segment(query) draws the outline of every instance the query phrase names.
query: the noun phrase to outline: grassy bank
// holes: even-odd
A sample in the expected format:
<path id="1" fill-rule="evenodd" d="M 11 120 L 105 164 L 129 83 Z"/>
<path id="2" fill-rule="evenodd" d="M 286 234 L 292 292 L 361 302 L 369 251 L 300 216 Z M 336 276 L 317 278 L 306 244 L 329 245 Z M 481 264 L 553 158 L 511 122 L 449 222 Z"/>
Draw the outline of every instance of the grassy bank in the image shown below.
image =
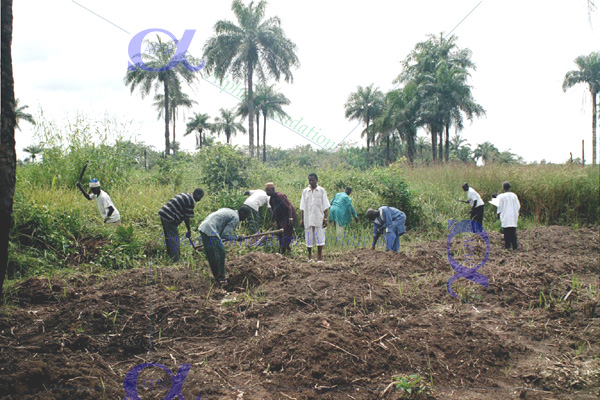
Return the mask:
<path id="1" fill-rule="evenodd" d="M 346 186 L 352 186 L 354 204 L 360 219 L 358 225 L 352 224 L 347 237 L 359 237 L 363 247 L 371 233 L 371 226 L 364 217 L 367 208 L 385 204 L 397 207 L 407 212 L 409 231 L 402 239 L 403 243 L 442 238 L 447 235 L 447 219 L 464 219 L 468 217 L 468 205 L 454 201 L 466 197 L 460 185 L 467 181 L 487 202 L 493 192 L 501 192 L 502 181 L 509 180 L 521 203 L 520 229 L 540 225 L 560 224 L 574 226 L 597 225 L 599 218 L 599 168 L 563 165 L 493 165 L 482 167 L 460 164 L 411 167 L 401 163 L 363 170 L 352 167 L 339 155 L 318 156 L 313 166 L 306 166 L 292 159 L 285 166 L 273 167 L 235 155 L 231 149 L 208 149 L 196 155 L 184 155 L 172 160 L 159 160 L 147 169 L 122 155 L 108 164 L 94 161 L 111 156 L 108 146 L 104 154 L 88 151 L 85 156 L 92 158 L 85 179 L 93 177 L 100 179 L 121 214 L 123 226 L 117 229 L 103 226 L 94 201 L 86 201 L 74 186 L 85 157 L 75 151 L 53 158 L 49 155 L 44 162 L 20 166 L 18 171 L 9 265 L 9 278 L 16 279 L 72 267 L 93 270 L 138 267 L 151 262 L 156 265 L 169 264 L 160 240 L 162 230 L 157 213 L 161 206 L 176 194 L 183 191 L 190 192 L 196 187 L 204 187 L 207 195 L 196 207 L 193 226 L 197 227 L 208 214 L 222 207 L 238 208 L 243 203 L 245 190 L 264 187 L 265 182 L 274 181 L 277 190 L 286 194 L 298 209 L 301 191 L 307 184 L 306 175 L 314 171 L 331 198 Z M 494 206 L 488 205 L 485 212 L 484 226 L 487 231 L 500 229 Z M 203 256 L 183 246 L 183 263 L 198 264 Z M 237 245 L 228 250 L 233 253 L 252 251 L 275 251 L 274 246 L 249 249 Z M 344 251 L 347 247 L 329 240 L 326 252 Z M 293 248 L 293 255 L 303 255 L 306 251 L 300 239 Z M 227 168 L 227 176 L 236 178 L 227 180 L 221 172 Z M 295 234 L 302 237 L 302 230 L 297 225 Z M 267 218 L 264 214 L 264 230 L 268 227 Z M 219 163 L 208 164 L 209 159 Z M 223 152 L 216 157 L 214 151 Z"/>

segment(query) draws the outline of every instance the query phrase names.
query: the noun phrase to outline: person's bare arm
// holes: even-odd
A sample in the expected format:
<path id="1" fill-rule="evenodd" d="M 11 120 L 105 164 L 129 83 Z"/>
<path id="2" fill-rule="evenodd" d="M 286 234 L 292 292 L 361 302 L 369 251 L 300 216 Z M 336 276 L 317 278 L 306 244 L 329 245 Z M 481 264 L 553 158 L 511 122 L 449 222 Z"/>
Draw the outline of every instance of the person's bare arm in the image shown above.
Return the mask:
<path id="1" fill-rule="evenodd" d="M 114 208 L 113 206 L 109 206 L 108 208 L 108 212 L 106 218 L 104 219 L 104 223 L 106 223 L 110 217 L 111 217 L 114 212 Z"/>
<path id="2" fill-rule="evenodd" d="M 79 190 L 80 190 L 87 200 L 92 200 L 88 193 L 84 190 L 80 182 L 77 182 L 76 186 L 77 186 Z"/>
<path id="3" fill-rule="evenodd" d="M 185 224 L 187 229 L 186 236 L 188 238 L 192 237 L 191 236 L 191 230 L 189 218 L 185 218 L 184 221 Z"/>

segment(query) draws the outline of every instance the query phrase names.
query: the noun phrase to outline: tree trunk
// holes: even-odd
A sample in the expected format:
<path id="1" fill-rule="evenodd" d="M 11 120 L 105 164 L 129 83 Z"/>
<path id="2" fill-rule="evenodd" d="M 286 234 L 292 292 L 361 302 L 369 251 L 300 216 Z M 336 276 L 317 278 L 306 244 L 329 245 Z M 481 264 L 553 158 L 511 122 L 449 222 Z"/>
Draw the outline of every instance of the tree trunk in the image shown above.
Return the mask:
<path id="1" fill-rule="evenodd" d="M 388 134 L 387 139 L 387 155 L 386 153 L 387 164 L 389 165 L 391 160 L 390 157 L 390 138 Z"/>
<path id="2" fill-rule="evenodd" d="M 408 150 L 407 148 L 408 158 L 410 163 L 413 164 L 415 153 L 415 142 L 414 140 L 416 136 L 416 132 L 409 132 L 408 143 Z"/>
<path id="3" fill-rule="evenodd" d="M 366 125 L 366 130 L 367 146 L 366 163 L 368 167 L 370 165 L 369 162 L 370 141 L 369 130 L 368 131 L 369 125 L 369 121 L 367 118 Z"/>
<path id="4" fill-rule="evenodd" d="M 266 114 L 263 114 L 264 119 L 263 122 L 263 163 L 267 162 L 266 161 L 266 124 L 267 118 Z"/>
<path id="5" fill-rule="evenodd" d="M 445 127 L 445 160 L 447 164 L 449 161 L 449 129 L 450 127 L 448 122 Z"/>
<path id="6" fill-rule="evenodd" d="M 173 126 L 172 143 L 174 147 L 175 145 L 176 139 L 176 135 L 175 131 L 176 123 L 175 111 L 175 107 L 171 107 L 173 108 Z M 175 149 L 173 149 L 173 152 L 175 152 Z"/>
<path id="7" fill-rule="evenodd" d="M 260 113 L 257 109 L 256 118 L 256 125 L 257 129 L 256 136 L 256 151 L 257 159 L 260 159 L 260 134 L 259 123 L 260 117 Z"/>
<path id="8" fill-rule="evenodd" d="M 13 223 L 12 215 L 16 176 L 15 126 L 16 122 L 15 113 L 14 84 L 12 66 L 11 46 L 12 38 L 12 0 L 1 0 L 1 48 L 0 52 L 1 62 L 1 99 L 0 156 L 0 298 L 2 298 L 2 290 L 8 264 L 8 253 L 9 233 Z"/>
<path id="9" fill-rule="evenodd" d="M 203 146 L 202 139 L 202 129 L 200 129 L 199 132 L 199 148 L 202 149 L 202 144 Z"/>
<path id="10" fill-rule="evenodd" d="M 431 140 L 432 152 L 433 162 L 435 162 L 437 158 L 436 156 L 437 136 L 437 132 L 433 129 L 435 128 L 431 127 Z"/>
<path id="11" fill-rule="evenodd" d="M 247 68 L 248 88 L 248 96 L 246 101 L 248 102 L 248 107 L 249 129 L 249 154 L 252 158 L 254 154 L 254 110 L 253 87 L 253 65 L 248 64 Z"/>
<path id="12" fill-rule="evenodd" d="M 592 142 L 592 153 L 593 151 L 592 160 L 592 164 L 596 166 L 597 158 L 596 160 L 597 144 L 597 138 L 596 134 L 597 124 L 597 108 L 596 93 L 592 92 L 592 105 L 593 109 L 592 118 L 592 135 L 593 133 Z"/>
<path id="13" fill-rule="evenodd" d="M 438 132 L 439 137 L 438 148 L 438 158 L 440 164 L 441 162 L 442 164 L 444 155 L 443 154 L 443 128 L 441 128 Z"/>
<path id="14" fill-rule="evenodd" d="M 170 143 L 169 122 L 169 106 L 168 102 L 169 96 L 168 82 L 165 78 L 164 82 L 165 100 L 165 157 L 167 157 L 170 153 Z"/>

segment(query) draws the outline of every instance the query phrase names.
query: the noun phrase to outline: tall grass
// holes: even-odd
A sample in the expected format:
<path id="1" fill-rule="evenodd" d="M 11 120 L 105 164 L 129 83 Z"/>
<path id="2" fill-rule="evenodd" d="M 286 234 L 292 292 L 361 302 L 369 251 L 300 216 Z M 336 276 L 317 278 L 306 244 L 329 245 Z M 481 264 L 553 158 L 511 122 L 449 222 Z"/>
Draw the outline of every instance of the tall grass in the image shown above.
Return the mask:
<path id="1" fill-rule="evenodd" d="M 193 155 L 181 153 L 175 158 L 157 160 L 147 170 L 139 159 L 141 146 L 124 140 L 109 143 L 107 130 L 83 119 L 73 121 L 66 130 L 45 122 L 38 128 L 46 137 L 47 148 L 40 162 L 18 167 L 14 212 L 15 224 L 11 233 L 10 263 L 13 277 L 26 276 L 69 266 L 82 241 L 91 238 L 100 240 L 105 246 L 94 255 L 100 265 L 114 268 L 140 266 L 151 260 L 156 265 L 168 264 L 160 240 L 162 229 L 157 213 L 161 206 L 179 192 L 192 192 L 195 187 L 204 187 L 206 195 L 196 206 L 193 226 L 197 227 L 208 214 L 222 207 L 237 208 L 243 204 L 245 189 L 263 188 L 266 182 L 273 181 L 277 191 L 285 193 L 298 211 L 302 189 L 307 186 L 307 174 L 316 172 L 330 199 L 347 186 L 353 187 L 352 199 L 359 217 L 359 223 L 352 222 L 349 233 L 358 237 L 369 238 L 372 233 L 371 225 L 365 217 L 366 209 L 384 204 L 395 206 L 407 212 L 409 231 L 402 242 L 433 238 L 440 239 L 447 234 L 447 219 L 468 219 L 468 205 L 454 201 L 467 198 L 460 185 L 467 181 L 487 202 L 495 192 L 502 193 L 502 182 L 508 180 L 521 202 L 521 225 L 531 226 L 540 224 L 597 225 L 600 215 L 600 183 L 598 167 L 561 165 L 492 165 L 481 167 L 459 164 L 412 167 L 399 162 L 389 167 L 362 170 L 352 167 L 340 155 L 303 151 L 297 158 L 291 150 L 284 166 L 274 167 L 251 160 L 240 161 L 239 156 L 233 149 L 207 151 Z M 120 212 L 124 227 L 120 231 L 103 225 L 94 201 L 86 201 L 74 186 L 85 160 L 90 162 L 85 178 L 98 177 Z M 499 227 L 495 207 L 486 204 L 484 224 L 487 231 Z M 219 186 L 219 170 L 221 165 L 237 169 L 238 177 Z M 196 261 L 189 246 L 182 250 L 184 260 Z M 343 251 L 348 247 L 328 245 L 325 253 Z M 302 244 L 293 247 L 293 255 L 303 255 L 306 250 Z M 250 250 L 237 246 L 230 252 L 263 251 L 268 249 Z M 219 158 L 217 163 L 209 163 L 201 158 L 207 156 Z M 296 225 L 295 234 L 302 237 L 302 228 Z M 230 165 L 227 160 L 231 155 L 234 159 Z M 263 229 L 268 227 L 266 214 Z"/>

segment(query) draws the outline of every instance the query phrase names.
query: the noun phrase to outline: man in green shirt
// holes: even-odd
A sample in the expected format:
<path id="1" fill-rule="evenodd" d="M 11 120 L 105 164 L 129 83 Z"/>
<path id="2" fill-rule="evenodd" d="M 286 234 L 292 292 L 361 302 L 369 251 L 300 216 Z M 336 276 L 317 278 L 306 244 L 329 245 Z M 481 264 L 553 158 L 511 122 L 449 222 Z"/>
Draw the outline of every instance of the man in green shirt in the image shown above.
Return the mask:
<path id="1" fill-rule="evenodd" d="M 351 219 L 354 218 L 355 222 L 358 222 L 357 214 L 352 203 L 352 199 L 348 196 L 352 193 L 352 188 L 346 187 L 344 192 L 337 193 L 332 200 L 330 209 L 329 220 L 334 222 L 336 226 L 336 244 L 338 239 L 343 242 L 344 229 L 351 223 Z"/>

